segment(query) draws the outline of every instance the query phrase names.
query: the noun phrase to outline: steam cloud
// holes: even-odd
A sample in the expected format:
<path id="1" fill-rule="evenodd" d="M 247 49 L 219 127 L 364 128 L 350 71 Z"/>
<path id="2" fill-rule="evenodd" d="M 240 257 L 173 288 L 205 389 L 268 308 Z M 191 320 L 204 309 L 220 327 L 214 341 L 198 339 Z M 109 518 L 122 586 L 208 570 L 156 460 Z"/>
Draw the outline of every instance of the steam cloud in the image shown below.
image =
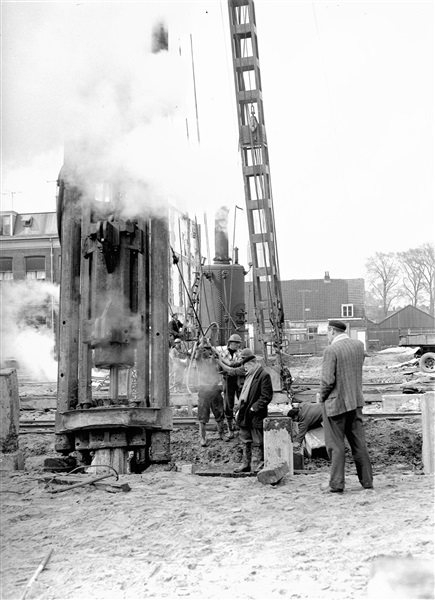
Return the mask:
<path id="1" fill-rule="evenodd" d="M 2 297 L 1 343 L 1 355 L 3 365 L 9 357 L 18 360 L 20 369 L 27 375 L 38 381 L 57 381 L 57 363 L 54 357 L 54 336 L 52 330 L 38 321 L 38 315 L 43 316 L 40 307 L 44 305 L 49 313 L 52 306 L 57 309 L 59 293 L 59 287 L 51 283 L 34 281 L 21 281 L 19 282 L 7 282 L 7 285 L 2 285 L 1 293 Z M 33 322 L 29 322 L 29 315 L 33 316 Z"/>
<path id="2" fill-rule="evenodd" d="M 217 207 L 226 202 L 236 178 L 241 183 L 239 166 L 217 149 L 220 145 L 199 146 L 196 141 L 192 74 L 189 36 L 192 24 L 192 14 L 201 9 L 186 2 L 85 3 L 29 3 L 20 12 L 14 4 L 4 6 L 5 32 L 25 31 L 27 41 L 15 54 L 6 54 L 3 67 L 5 85 L 3 146 L 5 163 L 20 168 L 24 156 L 41 167 L 41 156 L 51 154 L 66 141 L 73 142 L 66 152 L 75 164 L 82 185 L 89 199 L 94 196 L 96 183 L 102 181 L 123 182 L 122 216 L 126 218 L 140 214 L 159 214 L 166 201 L 192 213 L 204 211 L 204 204 Z M 169 32 L 169 52 L 151 53 L 151 31 L 156 22 L 165 22 Z M 213 66 L 210 59 L 207 80 L 213 82 Z M 216 137 L 222 124 L 216 114 Z M 204 115 L 208 108 L 202 104 L 201 109 Z M 52 173 L 49 179 L 54 180 L 58 173 Z M 25 191 L 24 177 L 20 189 Z M 6 32 L 5 49 L 9 45 Z"/>

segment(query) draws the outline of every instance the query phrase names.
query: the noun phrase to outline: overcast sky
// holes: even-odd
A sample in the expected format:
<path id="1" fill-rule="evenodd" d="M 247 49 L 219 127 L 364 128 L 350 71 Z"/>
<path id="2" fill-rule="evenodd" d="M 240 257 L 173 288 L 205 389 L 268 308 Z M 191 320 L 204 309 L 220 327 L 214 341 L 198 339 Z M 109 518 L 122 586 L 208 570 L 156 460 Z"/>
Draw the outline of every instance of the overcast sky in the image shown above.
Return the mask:
<path id="1" fill-rule="evenodd" d="M 434 240 L 434 90 L 433 2 L 325 2 L 256 0 L 255 5 L 281 278 L 321 278 L 326 270 L 334 278 L 365 277 L 365 259 L 377 252 L 402 251 Z M 116 160 L 128 164 L 131 174 L 148 184 L 148 201 L 158 204 L 166 197 L 202 220 L 207 205 L 209 234 L 212 246 L 214 212 L 221 204 L 230 207 L 230 239 L 232 243 L 235 206 L 244 207 L 244 199 L 231 60 L 227 1 L 178 2 L 2 2 L 2 104 L 2 211 L 12 208 L 19 212 L 55 211 L 55 182 L 63 161 L 63 141 L 81 130 L 100 142 L 101 154 L 112 167 Z M 150 29 L 162 15 L 168 22 L 171 51 L 169 61 L 149 56 Z M 235 238 L 242 263 L 247 264 L 246 211 L 237 211 Z M 190 48 L 192 34 L 200 139 L 198 145 Z"/>

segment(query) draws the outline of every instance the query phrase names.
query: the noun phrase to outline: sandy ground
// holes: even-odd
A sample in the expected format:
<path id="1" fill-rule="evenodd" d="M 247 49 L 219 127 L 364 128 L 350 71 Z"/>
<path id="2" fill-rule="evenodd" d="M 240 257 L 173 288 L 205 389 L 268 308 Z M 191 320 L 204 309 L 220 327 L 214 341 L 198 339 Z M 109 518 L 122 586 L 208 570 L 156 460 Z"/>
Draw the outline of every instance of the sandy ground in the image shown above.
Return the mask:
<path id="1" fill-rule="evenodd" d="M 52 435 L 19 436 L 26 459 L 27 472 L 1 473 L 2 558 L 1 565 L 1 599 L 19 600 L 26 584 L 50 549 L 54 551 L 46 567 L 27 593 L 28 599 L 57 600 L 176 598 L 180 597 L 222 599 L 324 598 L 339 599 L 366 598 L 371 569 L 383 555 L 433 560 L 434 538 L 434 497 L 433 476 L 423 474 L 421 467 L 421 425 L 418 417 L 397 421 L 367 419 L 366 433 L 375 473 L 375 491 L 361 489 L 351 459 L 348 455 L 346 489 L 343 495 L 323 493 L 319 485 L 328 480 L 328 462 L 320 457 L 307 464 L 307 473 L 284 478 L 277 486 L 264 486 L 254 478 L 203 477 L 174 470 L 178 466 L 191 463 L 201 468 L 213 465 L 229 472 L 241 457 L 239 441 L 221 442 L 214 431 L 209 433 L 210 446 L 200 448 L 195 430 L 180 429 L 172 433 L 173 464 L 151 467 L 141 475 L 122 476 L 120 480 L 129 483 L 132 491 L 113 493 L 90 485 L 55 495 L 41 478 L 41 456 L 52 453 Z M 366 363 L 365 380 L 374 370 L 373 381 L 385 373 L 385 381 L 404 381 L 405 373 L 397 357 L 377 357 L 372 367 Z M 292 372 L 301 380 L 319 375 L 320 359 L 314 358 L 302 361 Z M 386 598 L 385 590 L 378 595 L 369 597 Z M 434 597 L 429 592 L 415 597 Z M 395 593 L 392 598 L 411 597 Z M 36 467 L 29 470 L 33 458 Z"/>
<path id="2" fill-rule="evenodd" d="M 131 492 L 111 494 L 88 486 L 55 495 L 28 475 L 2 476 L 3 555 L 2 566 L 2 599 L 18 599 L 28 580 L 49 550 L 53 549 L 51 560 L 26 597 L 43 600 L 175 598 L 179 597 L 229 599 L 306 598 L 365 598 L 371 563 L 382 555 L 411 556 L 424 559 L 432 558 L 434 535 L 433 500 L 433 477 L 392 468 L 375 476 L 376 491 L 363 491 L 354 475 L 348 475 L 346 492 L 342 495 L 322 493 L 318 487 L 325 478 L 324 472 L 286 478 L 276 487 L 262 485 L 254 477 L 233 479 L 201 477 L 168 471 L 147 472 L 139 476 L 123 476 L 131 485 Z"/>

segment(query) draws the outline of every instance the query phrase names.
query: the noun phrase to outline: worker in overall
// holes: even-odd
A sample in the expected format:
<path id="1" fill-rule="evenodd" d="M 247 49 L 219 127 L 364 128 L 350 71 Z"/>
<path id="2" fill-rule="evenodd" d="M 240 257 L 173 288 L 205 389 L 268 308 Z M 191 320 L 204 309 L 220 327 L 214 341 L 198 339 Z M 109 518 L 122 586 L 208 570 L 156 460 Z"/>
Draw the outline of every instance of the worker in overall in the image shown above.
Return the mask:
<path id="1" fill-rule="evenodd" d="M 319 403 L 304 402 L 298 405 L 294 405 L 286 415 L 294 420 L 298 425 L 298 432 L 293 441 L 294 449 L 298 449 L 304 440 L 306 433 L 311 430 L 321 426 L 323 421 L 323 414 L 322 405 Z"/>
<path id="2" fill-rule="evenodd" d="M 223 376 L 224 390 L 224 412 L 228 427 L 228 436 L 231 440 L 234 436 L 235 427 L 234 422 L 234 405 L 236 395 L 239 396 L 240 390 L 243 384 L 243 376 L 229 372 L 224 370 Z M 219 360 L 228 367 L 236 367 L 240 365 L 240 359 L 242 340 L 238 334 L 232 334 L 229 338 L 226 346 L 219 349 Z"/>
<path id="3" fill-rule="evenodd" d="M 206 425 L 209 421 L 210 417 L 210 411 L 212 411 L 217 424 L 218 431 L 220 439 L 227 441 L 230 439 L 225 435 L 224 410 L 222 392 L 222 377 L 216 357 L 213 354 L 211 343 L 207 338 L 202 338 L 195 353 L 195 362 L 198 374 L 199 391 L 198 392 L 198 417 L 201 446 L 207 446 L 206 433 Z"/>
<path id="4" fill-rule="evenodd" d="M 239 397 L 240 403 L 236 418 L 236 424 L 240 427 L 239 437 L 243 445 L 243 457 L 241 466 L 233 470 L 235 473 L 250 472 L 256 473 L 262 469 L 264 465 L 263 426 L 263 421 L 268 415 L 268 405 L 271 401 L 273 396 L 273 388 L 270 375 L 261 365 L 259 361 L 249 348 L 241 350 L 241 360 L 244 366 L 234 370 L 244 369 L 246 373 L 244 384 Z"/>
<path id="5" fill-rule="evenodd" d="M 331 463 L 330 479 L 328 485 L 320 486 L 323 491 L 343 493 L 345 484 L 345 437 L 349 442 L 356 467 L 358 478 L 363 488 L 373 489 L 373 479 L 372 468 L 366 445 L 362 414 L 364 402 L 362 383 L 363 364 L 365 356 L 364 344 L 358 340 L 352 339 L 345 333 L 347 325 L 339 320 L 330 320 L 328 324 L 328 340 L 330 344 L 324 351 L 321 375 L 320 398 L 323 409 L 323 424 L 325 436 L 325 443 Z"/>

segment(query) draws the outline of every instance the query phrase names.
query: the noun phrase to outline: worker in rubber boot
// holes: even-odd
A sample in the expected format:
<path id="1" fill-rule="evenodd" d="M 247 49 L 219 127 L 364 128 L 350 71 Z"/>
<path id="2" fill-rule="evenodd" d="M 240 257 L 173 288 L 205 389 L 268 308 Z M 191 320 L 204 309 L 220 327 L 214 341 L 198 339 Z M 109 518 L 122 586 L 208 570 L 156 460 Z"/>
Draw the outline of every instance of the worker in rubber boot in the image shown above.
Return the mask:
<path id="1" fill-rule="evenodd" d="M 270 375 L 261 365 L 257 358 L 250 349 L 246 348 L 241 351 L 241 358 L 244 362 L 244 368 L 246 372 L 246 378 L 240 396 L 240 406 L 235 420 L 240 429 L 239 437 L 244 446 L 242 463 L 240 467 L 235 469 L 236 473 L 251 471 L 255 473 L 262 469 L 264 465 L 263 430 L 263 420 L 267 417 L 268 405 L 271 401 L 273 396 L 273 389 Z"/>
<path id="2" fill-rule="evenodd" d="M 206 433 L 206 425 L 210 419 L 210 411 L 212 411 L 217 424 L 219 436 L 223 441 L 229 441 L 229 438 L 225 435 L 224 414 L 224 410 L 222 392 L 222 378 L 216 358 L 212 355 L 212 346 L 207 338 L 203 338 L 199 344 L 195 354 L 195 362 L 198 374 L 199 391 L 198 392 L 198 418 L 200 434 L 200 440 L 201 446 L 207 446 Z"/>
<path id="3" fill-rule="evenodd" d="M 235 397 L 238 397 L 244 380 L 244 371 L 241 375 L 232 373 L 224 370 L 223 378 L 224 390 L 224 412 L 228 427 L 228 436 L 233 439 L 235 430 L 234 419 L 234 409 Z M 233 368 L 240 366 L 240 358 L 242 342 L 242 338 L 237 334 L 232 334 L 229 338 L 226 346 L 220 347 L 217 349 L 219 353 L 219 360 L 228 367 Z"/>

